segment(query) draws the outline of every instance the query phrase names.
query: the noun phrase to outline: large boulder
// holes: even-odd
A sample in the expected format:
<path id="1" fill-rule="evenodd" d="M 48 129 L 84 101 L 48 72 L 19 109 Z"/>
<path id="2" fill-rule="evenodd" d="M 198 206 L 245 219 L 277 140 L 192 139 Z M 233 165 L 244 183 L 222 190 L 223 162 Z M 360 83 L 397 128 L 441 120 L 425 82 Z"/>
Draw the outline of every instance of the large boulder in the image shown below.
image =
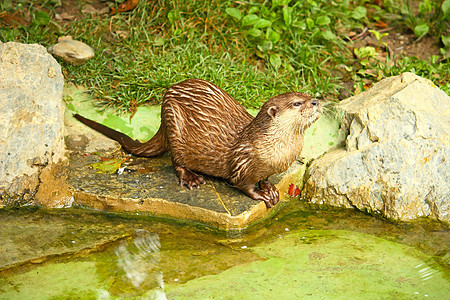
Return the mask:
<path id="1" fill-rule="evenodd" d="M 345 149 L 337 149 L 314 161 L 308 171 L 304 193 L 312 202 L 344 207 L 353 207 L 394 219 L 406 220 L 424 216 L 430 216 L 440 220 L 450 221 L 449 207 L 450 191 L 450 97 L 429 81 L 410 73 L 383 80 L 367 91 L 341 102 L 339 107 L 345 114 L 343 125 L 349 131 Z"/>
<path id="2" fill-rule="evenodd" d="M 39 176 L 42 168 L 56 162 L 64 156 L 64 125 L 63 115 L 64 107 L 62 101 L 63 79 L 60 66 L 52 56 L 48 54 L 45 48 L 37 44 L 27 45 L 13 42 L 5 43 L 0 43 L 0 205 L 18 200 L 30 201 L 33 197 L 39 184 Z"/>

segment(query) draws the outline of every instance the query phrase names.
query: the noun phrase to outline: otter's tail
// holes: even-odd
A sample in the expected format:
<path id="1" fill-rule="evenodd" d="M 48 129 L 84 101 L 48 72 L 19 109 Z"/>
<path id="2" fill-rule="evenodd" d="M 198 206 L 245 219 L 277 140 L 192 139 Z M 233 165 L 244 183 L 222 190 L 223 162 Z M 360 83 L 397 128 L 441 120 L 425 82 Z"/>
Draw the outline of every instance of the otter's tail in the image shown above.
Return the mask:
<path id="1" fill-rule="evenodd" d="M 134 140 L 128 136 L 124 134 L 103 125 L 91 120 L 85 118 L 77 114 L 73 114 L 75 118 L 84 124 L 101 133 L 110 138 L 115 140 L 121 144 L 128 152 L 137 156 L 143 156 L 148 157 L 160 155 L 168 150 L 168 142 L 164 131 L 161 126 L 153 138 L 148 141 L 143 143 L 137 140 Z"/>

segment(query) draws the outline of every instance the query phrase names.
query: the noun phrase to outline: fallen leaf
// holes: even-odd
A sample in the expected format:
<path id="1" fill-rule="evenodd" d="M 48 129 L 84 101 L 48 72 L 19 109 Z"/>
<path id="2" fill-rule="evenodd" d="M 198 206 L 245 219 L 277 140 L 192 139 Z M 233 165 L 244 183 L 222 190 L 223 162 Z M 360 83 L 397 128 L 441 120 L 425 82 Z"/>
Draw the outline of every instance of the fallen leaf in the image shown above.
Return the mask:
<path id="1" fill-rule="evenodd" d="M 98 14 L 98 10 L 96 8 L 89 4 L 87 4 L 83 10 L 81 10 L 82 13 L 93 14 Z"/>
<path id="2" fill-rule="evenodd" d="M 357 34 L 357 33 L 353 31 L 349 31 L 351 32 L 348 32 L 347 36 L 350 38 L 352 38 L 356 36 Z"/>
<path id="3" fill-rule="evenodd" d="M 55 14 L 55 19 L 58 20 L 67 20 L 71 21 L 75 19 L 75 16 L 71 15 L 66 12 L 64 12 L 60 14 Z"/>
<path id="4" fill-rule="evenodd" d="M 103 7 L 104 8 L 98 10 L 98 13 L 101 14 L 105 14 L 109 13 L 110 9 L 110 7 L 108 6 L 107 6 Z"/>
<path id="5" fill-rule="evenodd" d="M 0 13 L 0 17 L 1 21 L 5 23 L 7 25 L 13 27 L 17 27 L 18 25 L 25 26 L 29 25 L 29 22 L 28 22 L 23 18 L 15 14 L 12 14 L 8 12 L 2 12 L 4 13 Z"/>
<path id="6" fill-rule="evenodd" d="M 290 184 L 289 186 L 288 193 L 291 197 L 292 195 L 293 197 L 296 187 L 294 184 Z"/>
<path id="7" fill-rule="evenodd" d="M 101 157 L 102 161 L 100 162 L 95 163 L 88 165 L 90 166 L 94 169 L 100 170 L 96 173 L 113 174 L 120 168 L 122 163 L 129 159 L 128 158 L 128 157 L 124 159 L 110 159 L 103 157 Z"/>
<path id="8" fill-rule="evenodd" d="M 388 27 L 388 23 L 387 25 L 384 21 L 381 20 L 379 20 L 375 22 L 375 26 L 378 28 L 386 28 Z"/>
<path id="9" fill-rule="evenodd" d="M 375 0 L 373 1 L 375 5 L 377 5 L 382 8 L 384 7 L 383 4 L 383 0 Z"/>
<path id="10" fill-rule="evenodd" d="M 112 14 L 116 14 L 122 12 L 126 12 L 132 10 L 136 7 L 139 2 L 139 0 L 127 0 L 127 1 L 123 3 L 118 6 L 117 10 L 117 12 L 115 8 L 111 8 L 111 12 Z"/>
<path id="11" fill-rule="evenodd" d="M 100 9 L 98 9 L 93 6 L 89 4 L 88 3 L 82 11 L 81 11 L 82 13 L 91 14 L 104 14 L 109 12 L 109 8 L 110 7 L 106 6 Z"/>
<path id="12" fill-rule="evenodd" d="M 364 69 L 364 74 L 369 76 L 376 77 L 377 77 L 378 73 L 376 69 L 366 69 L 365 71 Z"/>
<path id="13" fill-rule="evenodd" d="M 295 197 L 299 196 L 301 192 L 301 191 L 296 185 L 292 184 L 289 185 L 288 193 L 290 196 Z"/>
<path id="14" fill-rule="evenodd" d="M 364 85 L 364 89 L 366 90 L 370 88 L 371 86 L 372 88 L 373 83 L 368 83 Z"/>
<path id="15" fill-rule="evenodd" d="M 138 107 L 136 99 L 132 99 L 130 103 L 129 112 L 131 112 L 130 119 L 130 123 L 132 119 L 133 118 L 137 111 L 137 105 Z"/>
<path id="16" fill-rule="evenodd" d="M 116 33 L 120 38 L 127 39 L 129 37 L 129 33 L 128 31 L 118 30 L 117 29 Z"/>

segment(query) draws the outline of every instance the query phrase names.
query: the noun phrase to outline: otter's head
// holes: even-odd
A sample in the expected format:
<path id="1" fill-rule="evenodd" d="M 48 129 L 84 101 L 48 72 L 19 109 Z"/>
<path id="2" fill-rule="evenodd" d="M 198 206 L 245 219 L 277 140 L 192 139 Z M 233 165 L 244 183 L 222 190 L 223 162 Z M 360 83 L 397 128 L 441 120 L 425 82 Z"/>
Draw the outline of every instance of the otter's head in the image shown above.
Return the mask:
<path id="1" fill-rule="evenodd" d="M 263 105 L 261 112 L 265 112 L 273 121 L 273 126 L 297 133 L 301 133 L 320 117 L 322 109 L 319 100 L 313 98 L 309 95 L 305 93 L 293 92 L 283 93 L 272 98 Z"/>

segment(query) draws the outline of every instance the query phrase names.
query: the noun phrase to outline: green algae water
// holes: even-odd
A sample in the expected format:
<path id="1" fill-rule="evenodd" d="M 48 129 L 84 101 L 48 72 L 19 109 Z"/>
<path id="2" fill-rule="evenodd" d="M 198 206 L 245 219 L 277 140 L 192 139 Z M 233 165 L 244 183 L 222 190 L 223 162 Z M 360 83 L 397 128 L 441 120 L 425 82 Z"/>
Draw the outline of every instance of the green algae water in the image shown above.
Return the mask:
<path id="1" fill-rule="evenodd" d="M 24 209 L 16 210 L 0 210 L 0 299 L 274 299 L 447 299 L 450 291 L 450 233 L 446 225 L 423 219 L 412 223 L 394 223 L 350 210 L 324 208 L 295 201 L 283 209 L 274 217 L 243 231 L 223 232 L 197 224 L 174 221 L 140 215 L 103 213 L 79 209 L 59 210 Z"/>

